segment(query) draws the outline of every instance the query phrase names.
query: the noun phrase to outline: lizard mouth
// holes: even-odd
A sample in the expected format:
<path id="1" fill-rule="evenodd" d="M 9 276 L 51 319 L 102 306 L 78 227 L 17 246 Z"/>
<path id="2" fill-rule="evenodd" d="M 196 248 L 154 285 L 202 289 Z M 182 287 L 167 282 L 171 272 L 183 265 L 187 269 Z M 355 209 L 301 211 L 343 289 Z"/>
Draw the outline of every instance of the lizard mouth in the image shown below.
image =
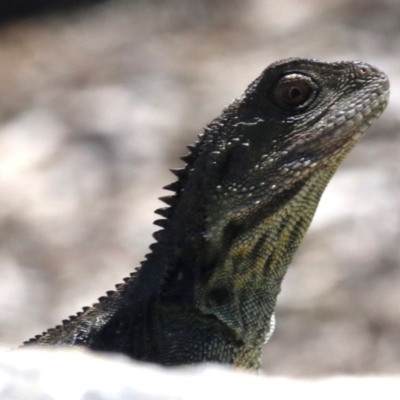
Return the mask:
<path id="1" fill-rule="evenodd" d="M 368 97 L 359 99 L 356 103 L 349 103 L 346 111 L 340 111 L 327 119 L 327 124 L 321 129 L 322 136 L 321 140 L 328 139 L 328 141 L 337 142 L 340 146 L 345 141 L 359 140 L 370 126 L 377 120 L 387 106 L 389 95 L 389 89 L 382 85 Z"/>

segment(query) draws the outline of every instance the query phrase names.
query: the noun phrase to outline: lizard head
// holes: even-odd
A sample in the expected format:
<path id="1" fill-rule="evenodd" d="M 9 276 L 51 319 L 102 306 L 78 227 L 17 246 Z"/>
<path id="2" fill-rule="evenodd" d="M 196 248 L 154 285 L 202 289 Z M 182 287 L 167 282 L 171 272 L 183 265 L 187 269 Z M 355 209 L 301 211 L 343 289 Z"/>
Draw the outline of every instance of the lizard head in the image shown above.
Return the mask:
<path id="1" fill-rule="evenodd" d="M 202 139 L 205 143 L 204 149 L 209 148 L 208 164 L 212 163 L 218 180 L 215 184 L 215 204 L 230 203 L 230 211 L 239 214 L 247 209 L 278 202 L 280 206 L 292 197 L 287 193 L 295 193 L 310 180 L 325 176 L 324 181 L 328 181 L 346 155 L 387 106 L 389 94 L 389 81 L 384 73 L 368 64 L 359 61 L 331 63 L 305 59 L 290 59 L 272 64 L 248 87 L 243 96 L 226 108 L 221 116 L 211 123 Z"/>
<path id="2" fill-rule="evenodd" d="M 253 192 L 255 198 L 259 192 L 262 198 L 268 193 L 282 192 L 292 187 L 295 183 L 314 176 L 316 171 L 330 170 L 334 172 L 345 156 L 383 111 L 387 105 L 389 92 L 389 82 L 385 74 L 368 64 L 361 62 L 349 62 L 327 63 L 303 59 L 291 59 L 273 64 L 265 70 L 257 80 L 250 85 L 242 97 L 225 110 L 227 118 L 224 114 L 214 122 L 224 124 L 225 120 L 233 121 L 229 127 L 225 127 L 229 134 L 220 136 L 216 147 L 220 148 L 223 173 L 221 179 L 222 191 L 233 195 L 241 190 L 248 196 Z"/>

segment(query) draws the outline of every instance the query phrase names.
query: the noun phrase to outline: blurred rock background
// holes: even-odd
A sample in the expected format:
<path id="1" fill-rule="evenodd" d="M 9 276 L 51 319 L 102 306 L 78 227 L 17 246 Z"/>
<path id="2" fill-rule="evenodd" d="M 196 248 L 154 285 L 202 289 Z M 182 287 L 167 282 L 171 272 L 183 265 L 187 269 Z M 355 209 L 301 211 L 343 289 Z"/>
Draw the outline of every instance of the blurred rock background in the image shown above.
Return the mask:
<path id="1" fill-rule="evenodd" d="M 160 205 L 161 187 L 175 179 L 167 170 L 181 165 L 177 158 L 186 153 L 185 145 L 194 141 L 197 133 L 273 61 L 292 56 L 312 57 L 326 60 L 361 59 L 375 64 L 389 74 L 392 87 L 391 102 L 385 114 L 350 155 L 327 189 L 313 224 L 286 277 L 278 303 L 276 332 L 264 352 L 263 367 L 265 373 L 297 376 L 400 372 L 400 116 L 397 110 L 400 105 L 400 4 L 397 0 L 278 1 L 268 0 L 132 0 L 74 1 L 36 0 L 0 1 L 0 341 L 12 346 L 56 324 L 109 290 L 141 262 L 152 239 L 154 211 Z"/>

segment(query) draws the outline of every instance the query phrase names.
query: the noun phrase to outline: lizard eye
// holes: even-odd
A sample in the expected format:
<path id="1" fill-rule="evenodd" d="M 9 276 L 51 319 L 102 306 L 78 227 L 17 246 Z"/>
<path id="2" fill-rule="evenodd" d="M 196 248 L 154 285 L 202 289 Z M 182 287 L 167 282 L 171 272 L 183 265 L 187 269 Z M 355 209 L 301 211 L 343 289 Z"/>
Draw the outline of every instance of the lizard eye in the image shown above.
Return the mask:
<path id="1" fill-rule="evenodd" d="M 309 105 L 315 97 L 316 93 L 316 86 L 310 77 L 293 73 L 282 77 L 280 80 L 279 79 L 273 88 L 272 95 L 278 106 L 288 109 L 301 109 Z"/>

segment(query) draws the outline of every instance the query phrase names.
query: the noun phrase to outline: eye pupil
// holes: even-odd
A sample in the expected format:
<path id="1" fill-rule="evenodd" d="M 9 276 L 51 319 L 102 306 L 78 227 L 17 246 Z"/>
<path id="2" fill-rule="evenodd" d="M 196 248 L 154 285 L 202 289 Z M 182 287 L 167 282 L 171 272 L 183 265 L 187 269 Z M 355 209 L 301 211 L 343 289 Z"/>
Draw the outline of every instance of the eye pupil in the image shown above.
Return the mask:
<path id="1" fill-rule="evenodd" d="M 312 102 L 316 94 L 316 86 L 310 77 L 299 74 L 289 74 L 283 77 L 274 85 L 272 93 L 273 99 L 278 106 L 287 109 L 299 109 L 303 108 Z"/>
<path id="2" fill-rule="evenodd" d="M 290 82 L 285 82 L 281 84 L 277 94 L 281 101 L 290 105 L 297 106 L 302 104 L 307 101 L 310 96 L 312 89 L 308 82 L 294 82 L 288 81 Z"/>
<path id="3" fill-rule="evenodd" d="M 289 92 L 289 97 L 294 100 L 295 100 L 299 99 L 302 95 L 302 90 L 297 87 L 293 87 L 295 88 L 291 88 Z"/>

